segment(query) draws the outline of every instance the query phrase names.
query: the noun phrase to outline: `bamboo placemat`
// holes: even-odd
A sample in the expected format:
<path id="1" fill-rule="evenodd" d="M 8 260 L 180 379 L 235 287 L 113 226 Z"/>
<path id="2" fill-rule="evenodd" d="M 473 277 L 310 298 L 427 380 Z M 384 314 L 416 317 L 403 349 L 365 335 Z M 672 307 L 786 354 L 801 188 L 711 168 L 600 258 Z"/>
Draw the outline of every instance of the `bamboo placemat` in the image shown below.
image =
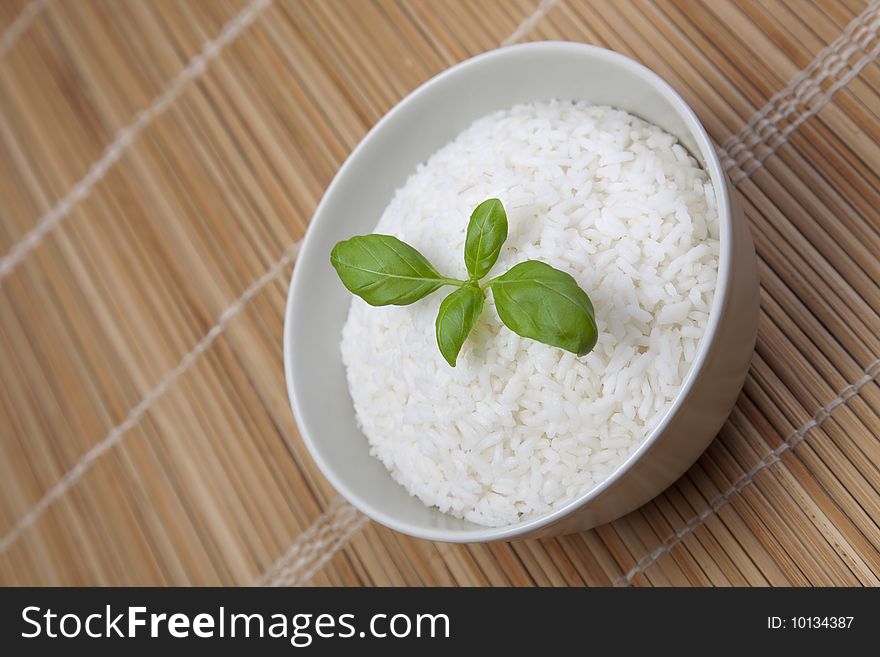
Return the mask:
<path id="1" fill-rule="evenodd" d="M 2 0 L 0 12 L 0 584 L 682 585 L 877 585 L 880 581 L 880 287 L 880 67 L 880 3 L 861 0 L 653 1 L 228 0 L 224 2 Z M 667 492 L 625 518 L 582 534 L 547 540 L 458 546 L 411 539 L 368 522 L 338 497 L 313 464 L 296 432 L 283 382 L 281 337 L 286 288 L 299 240 L 323 191 L 349 152 L 382 114 L 425 79 L 462 59 L 507 43 L 562 38 L 610 47 L 642 61 L 668 80 L 694 108 L 723 153 L 756 239 L 762 288 L 759 338 L 748 380 L 731 418 L 701 460 Z"/>

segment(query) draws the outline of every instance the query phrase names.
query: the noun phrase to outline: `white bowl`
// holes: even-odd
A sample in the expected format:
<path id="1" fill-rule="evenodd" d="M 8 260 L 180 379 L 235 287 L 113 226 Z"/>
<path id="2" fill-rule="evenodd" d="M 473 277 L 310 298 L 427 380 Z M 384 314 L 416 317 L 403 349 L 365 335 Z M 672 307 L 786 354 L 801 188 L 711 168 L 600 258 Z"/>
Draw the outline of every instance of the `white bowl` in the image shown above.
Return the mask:
<path id="1" fill-rule="evenodd" d="M 711 442 L 735 403 L 749 365 L 756 335 L 758 300 L 756 258 L 748 227 L 706 132 L 690 108 L 669 85 L 643 65 L 612 51 L 576 43 L 540 42 L 491 51 L 454 66 L 417 88 L 377 123 L 344 163 L 314 214 L 295 266 L 289 293 L 284 332 L 285 371 L 291 403 L 303 439 L 326 478 L 358 509 L 381 524 L 411 535 L 438 541 L 471 542 L 560 534 L 583 530 L 614 519 L 649 501 L 682 475 Z M 481 116 L 520 103 L 556 99 L 583 100 L 618 107 L 658 125 L 677 137 L 707 169 L 718 196 L 721 249 L 717 289 L 706 334 L 681 391 L 660 423 L 633 454 L 603 482 L 560 509 L 499 529 L 479 526 L 425 506 L 393 480 L 386 468 L 369 454 L 368 441 L 357 426 L 340 353 L 341 331 L 351 299 L 329 263 L 330 250 L 338 240 L 371 232 L 393 194 L 422 161 Z"/>

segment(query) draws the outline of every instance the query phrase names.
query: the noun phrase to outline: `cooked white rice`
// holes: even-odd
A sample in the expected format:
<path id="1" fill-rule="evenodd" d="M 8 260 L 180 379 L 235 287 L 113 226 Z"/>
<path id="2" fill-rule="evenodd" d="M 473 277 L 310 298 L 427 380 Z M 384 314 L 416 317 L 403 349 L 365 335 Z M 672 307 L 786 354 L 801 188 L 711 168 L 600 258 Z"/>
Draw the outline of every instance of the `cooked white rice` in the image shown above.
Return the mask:
<path id="1" fill-rule="evenodd" d="M 489 293 L 482 316 L 453 369 L 444 361 L 436 345 L 434 324 L 441 299 L 453 289 L 447 287 L 410 306 L 375 308 L 354 297 L 343 333 L 342 354 L 357 417 L 375 455 L 410 493 L 442 511 L 486 526 L 506 525 L 559 507 L 603 481 L 645 438 L 678 394 L 706 327 L 715 289 L 719 252 L 716 198 L 708 176 L 672 135 L 621 110 L 582 103 L 554 101 L 517 106 L 480 119 L 418 167 L 385 210 L 374 232 L 394 235 L 418 248 L 444 275 L 467 278 L 462 252 L 469 215 L 477 204 L 491 196 L 501 199 L 508 213 L 510 233 L 491 277 L 526 259 L 539 259 L 572 274 L 594 303 L 599 334 L 597 348 L 584 358 L 516 335 L 501 324 Z"/>

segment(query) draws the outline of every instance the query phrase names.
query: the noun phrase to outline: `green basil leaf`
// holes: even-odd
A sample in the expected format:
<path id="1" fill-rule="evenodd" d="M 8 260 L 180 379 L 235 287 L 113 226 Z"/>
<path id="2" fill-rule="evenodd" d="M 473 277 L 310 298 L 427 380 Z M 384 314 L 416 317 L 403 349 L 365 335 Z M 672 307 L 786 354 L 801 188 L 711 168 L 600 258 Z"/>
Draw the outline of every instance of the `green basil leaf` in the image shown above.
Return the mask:
<path id="1" fill-rule="evenodd" d="M 436 322 L 436 332 L 437 342 L 441 353 L 445 359 L 453 368 L 456 364 L 457 357 L 464 342 L 471 331 L 482 311 L 484 302 L 484 292 L 475 286 L 467 285 L 454 291 L 444 299 L 440 306 Z"/>
<path id="2" fill-rule="evenodd" d="M 581 356 L 590 352 L 596 344 L 598 335 L 593 306 L 588 296 L 578 285 L 573 277 L 542 262 L 529 260 L 517 265 L 490 283 L 499 316 L 506 326 L 521 336 L 569 351 Z"/>
<path id="3" fill-rule="evenodd" d="M 467 230 L 465 249 L 465 262 L 471 280 L 478 280 L 487 274 L 497 260 L 502 246 L 508 235 L 508 224 L 505 210 L 499 199 L 493 198 L 485 201 L 478 205 L 471 216 Z"/>
<path id="4" fill-rule="evenodd" d="M 346 288 L 373 306 L 396 305 L 408 305 L 426 296 L 449 281 L 440 275 L 422 254 L 414 248 L 395 237 L 387 235 L 373 234 L 364 236 L 356 236 L 336 244 L 331 253 L 330 261 Z"/>

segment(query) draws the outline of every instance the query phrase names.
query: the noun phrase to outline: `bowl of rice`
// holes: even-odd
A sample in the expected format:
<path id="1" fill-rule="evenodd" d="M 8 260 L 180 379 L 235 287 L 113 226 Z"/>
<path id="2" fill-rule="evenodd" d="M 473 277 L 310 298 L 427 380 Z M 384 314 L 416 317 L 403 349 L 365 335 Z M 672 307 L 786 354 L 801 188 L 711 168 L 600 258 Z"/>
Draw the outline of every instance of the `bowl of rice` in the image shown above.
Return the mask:
<path id="1" fill-rule="evenodd" d="M 727 417 L 744 382 L 756 336 L 758 297 L 756 258 L 748 227 L 708 136 L 691 109 L 667 83 L 639 63 L 614 52 L 582 44 L 543 41 L 488 52 L 449 69 L 415 90 L 375 125 L 342 166 L 313 216 L 293 273 L 285 319 L 284 352 L 288 392 L 302 438 L 324 475 L 344 497 L 369 517 L 393 529 L 429 540 L 472 542 L 570 533 L 611 521 L 649 501 L 682 475 L 707 447 Z M 485 198 L 500 198 L 507 211 L 509 234 L 492 273 L 537 258 L 571 275 L 592 299 L 599 338 L 594 350 L 582 357 L 517 335 L 501 322 L 490 297 L 454 368 L 440 355 L 433 335 L 440 294 L 406 306 L 371 307 L 345 290 L 327 259 L 335 243 L 357 234 L 385 233 L 412 244 L 443 272 L 457 276 L 464 267 L 461 255 L 470 211 Z"/>

